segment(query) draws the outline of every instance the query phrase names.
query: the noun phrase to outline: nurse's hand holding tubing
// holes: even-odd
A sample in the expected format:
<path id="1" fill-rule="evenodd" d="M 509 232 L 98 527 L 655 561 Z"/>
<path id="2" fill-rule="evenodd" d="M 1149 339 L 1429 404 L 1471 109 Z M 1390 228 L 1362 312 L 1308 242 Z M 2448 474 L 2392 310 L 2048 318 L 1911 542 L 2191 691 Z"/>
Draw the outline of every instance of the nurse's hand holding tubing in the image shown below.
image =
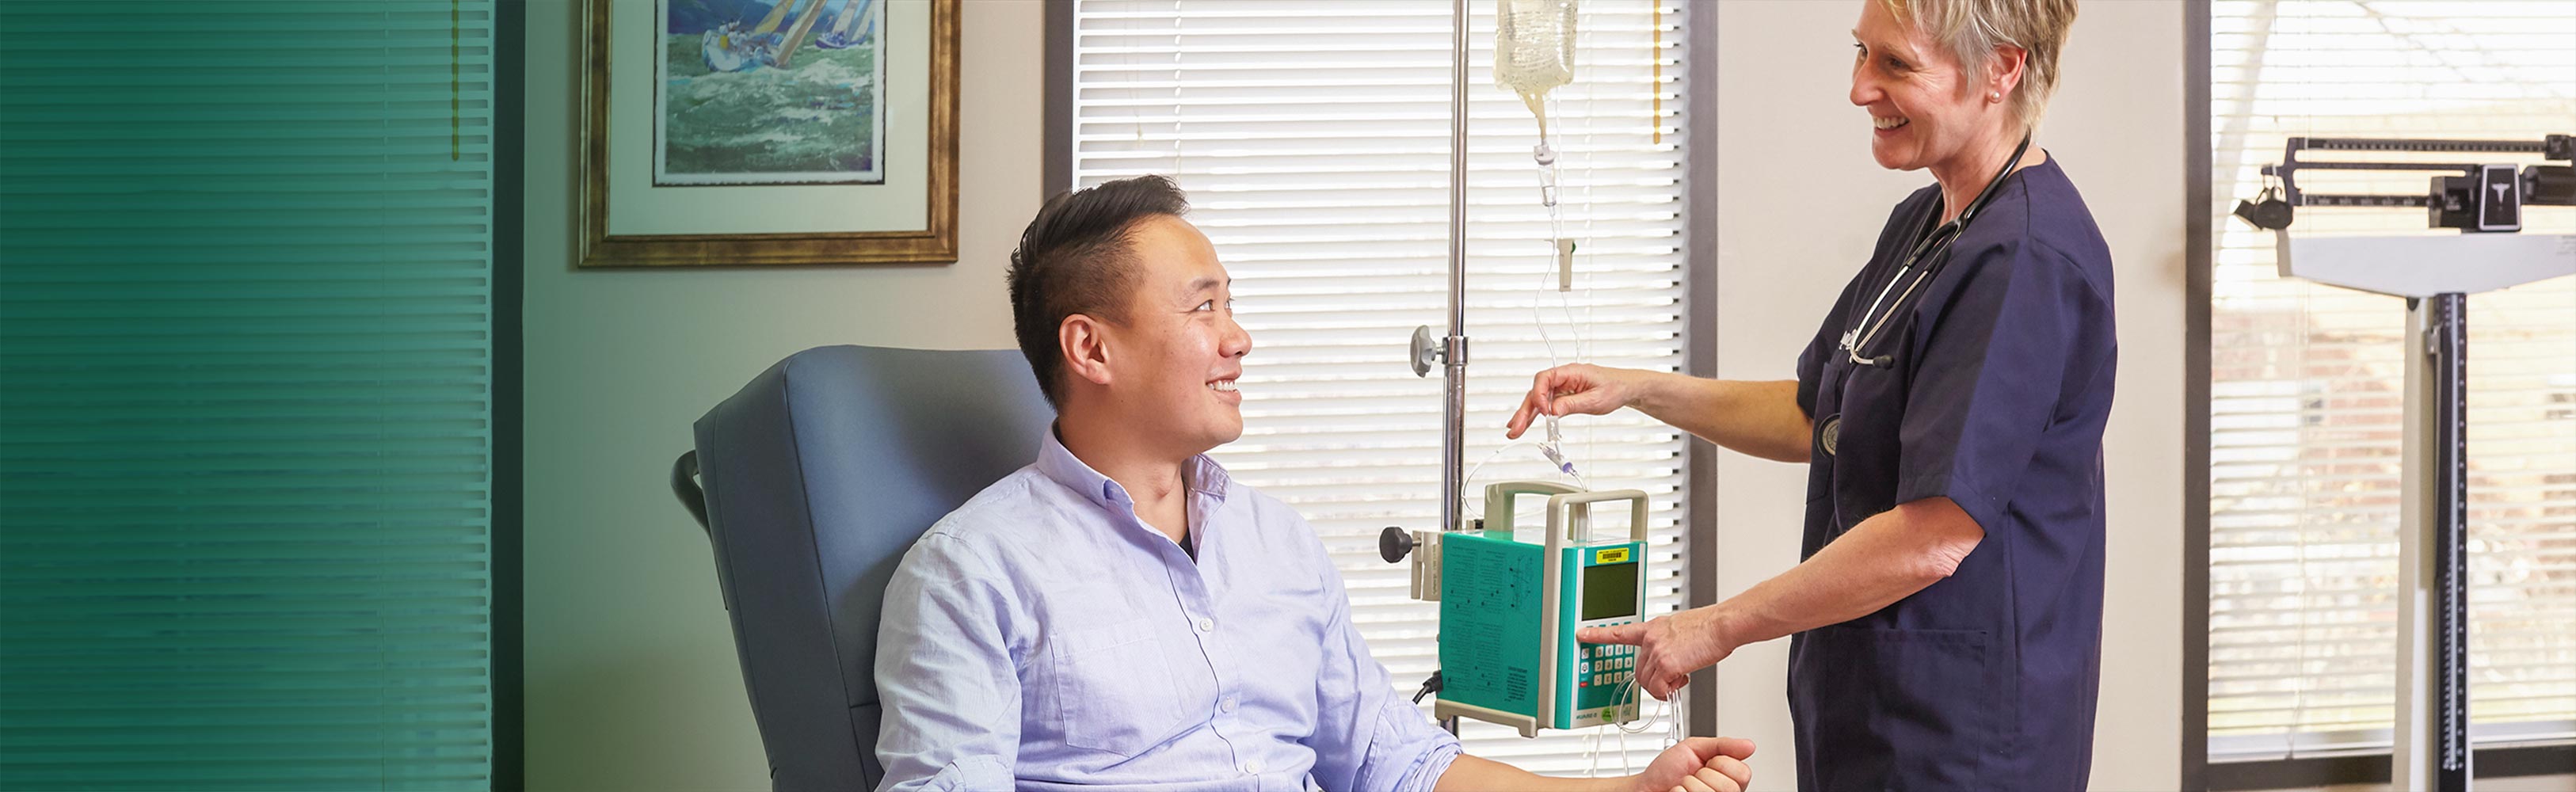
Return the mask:
<path id="1" fill-rule="evenodd" d="M 1688 682 L 1688 674 L 1721 661 L 1741 646 L 1864 617 L 1950 576 L 1985 536 L 1982 527 L 1945 496 L 1911 501 L 1865 519 L 1796 566 L 1725 601 L 1633 624 L 1578 630 L 1578 642 L 1638 645 L 1637 682 L 1647 694 L 1662 701 Z M 1528 395 L 1507 426 L 1507 437 L 1518 437 L 1538 415 L 1605 414 L 1627 406 L 1731 450 L 1779 462 L 1809 462 L 1813 424 L 1797 402 L 1796 381 L 1757 382 L 1703 379 L 1679 374 L 1572 364 L 1539 372 Z"/>
<path id="2" fill-rule="evenodd" d="M 1674 373 L 1570 364 L 1538 372 L 1531 390 L 1506 427 L 1506 438 L 1517 438 L 1541 415 L 1606 414 L 1623 407 L 1633 407 L 1656 419 L 1741 453 L 1782 462 L 1807 462 L 1809 455 L 1810 420 L 1797 404 L 1797 381 L 1739 381 L 1704 379 Z"/>

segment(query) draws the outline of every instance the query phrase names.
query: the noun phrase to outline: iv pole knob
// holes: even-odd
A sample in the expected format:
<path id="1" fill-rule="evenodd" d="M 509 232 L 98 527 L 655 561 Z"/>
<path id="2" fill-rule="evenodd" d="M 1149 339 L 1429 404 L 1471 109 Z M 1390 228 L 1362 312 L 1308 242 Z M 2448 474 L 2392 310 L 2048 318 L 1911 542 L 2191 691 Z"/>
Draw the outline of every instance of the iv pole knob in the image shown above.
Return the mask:
<path id="1" fill-rule="evenodd" d="M 1404 559 L 1414 548 L 1416 543 L 1410 532 L 1396 526 L 1390 526 L 1382 530 L 1379 541 L 1379 547 L 1381 558 L 1388 563 L 1397 563 Z"/>
<path id="2" fill-rule="evenodd" d="M 1417 327 L 1412 335 L 1410 343 L 1410 365 L 1417 377 L 1425 377 L 1441 358 L 1441 345 L 1428 325 Z"/>

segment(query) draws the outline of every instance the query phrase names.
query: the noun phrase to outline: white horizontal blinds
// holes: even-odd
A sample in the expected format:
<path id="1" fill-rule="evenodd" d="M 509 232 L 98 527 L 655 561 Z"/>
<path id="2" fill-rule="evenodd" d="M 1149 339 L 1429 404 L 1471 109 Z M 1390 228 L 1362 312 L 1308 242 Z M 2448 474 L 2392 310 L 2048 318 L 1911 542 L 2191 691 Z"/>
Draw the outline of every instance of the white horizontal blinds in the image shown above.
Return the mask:
<path id="1" fill-rule="evenodd" d="M 0 273 L 0 789 L 469 789 L 493 780 L 490 498 L 493 3 L 489 0 L 0 3 Z"/>
<path id="2" fill-rule="evenodd" d="M 1436 667 L 1436 605 L 1407 598 L 1406 567 L 1380 561 L 1375 540 L 1383 526 L 1433 529 L 1439 515 L 1441 376 L 1418 378 L 1406 367 L 1406 337 L 1421 324 L 1445 333 L 1451 4 L 1440 0 L 1393 2 L 1083 0 L 1076 11 L 1075 168 L 1079 185 L 1150 173 L 1173 175 L 1192 197 L 1192 221 L 1209 234 L 1234 279 L 1238 318 L 1255 338 L 1243 380 L 1247 434 L 1217 454 L 1240 479 L 1291 503 L 1314 523 L 1348 580 L 1355 613 L 1375 652 L 1407 694 Z M 1550 119 L 1561 170 L 1563 234 L 1577 240 L 1575 291 L 1560 294 L 1532 154 L 1538 127 L 1520 98 L 1491 84 L 1494 0 L 1474 0 L 1467 329 L 1473 340 L 1466 457 L 1473 491 L 1497 480 L 1552 477 L 1534 446 L 1505 447 L 1500 428 L 1536 372 L 1554 361 L 1679 370 L 1682 322 L 1680 71 L 1681 8 L 1615 0 L 1582 3 L 1574 84 L 1556 90 Z M 1631 413 L 1565 421 L 1565 449 L 1594 489 L 1638 487 L 1652 494 L 1652 613 L 1682 604 L 1682 440 L 1675 431 Z M 1591 735 L 1549 732 L 1534 741 L 1473 721 L 1464 726 L 1471 752 L 1554 773 L 1586 770 Z M 1661 744 L 1641 735 L 1628 741 L 1639 767 Z M 1615 732 L 1598 762 L 1619 768 Z"/>
<path id="3" fill-rule="evenodd" d="M 2212 8 L 2213 217 L 2220 217 L 2213 285 L 2210 726 L 2212 759 L 2261 759 L 2344 749 L 2386 749 L 2392 718 L 2402 389 L 2403 301 L 2277 277 L 2272 237 L 2223 213 L 2263 187 L 2260 165 L 2279 161 L 2287 136 L 2354 136 L 2540 139 L 2545 133 L 2576 133 L 2576 4 L 2556 2 L 2227 1 Z M 2469 421 L 2473 734 L 2482 744 L 2566 737 L 2576 732 L 2576 517 L 2576 279 L 2565 278 L 2469 298 Z M 2422 210 L 2301 209 L 2294 229 L 2307 234 L 2453 234 L 2426 230 Z M 2432 175 L 2302 171 L 2303 191 L 2422 194 Z M 2576 232 L 2576 208 L 2533 208 L 2524 215 L 2528 232 Z M 2427 268 L 2476 266 L 2471 261 L 2425 261 Z M 2373 155 L 2335 152 L 2310 159 L 2363 159 Z"/>

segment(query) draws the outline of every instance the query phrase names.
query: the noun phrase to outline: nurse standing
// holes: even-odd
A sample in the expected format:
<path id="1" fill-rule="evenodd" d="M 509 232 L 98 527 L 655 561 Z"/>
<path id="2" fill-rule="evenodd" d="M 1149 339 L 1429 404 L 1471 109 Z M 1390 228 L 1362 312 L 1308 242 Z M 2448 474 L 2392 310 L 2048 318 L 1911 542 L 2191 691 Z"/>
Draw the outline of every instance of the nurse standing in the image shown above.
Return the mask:
<path id="1" fill-rule="evenodd" d="M 2075 0 L 1862 0 L 1849 97 L 1874 124 L 1873 157 L 1887 169 L 1928 169 L 1936 181 L 1894 207 L 1871 260 L 1847 286 L 1798 360 L 1796 381 L 1710 381 L 1669 373 L 1569 365 L 1541 372 L 1507 432 L 1517 438 L 1537 415 L 1602 414 L 1627 406 L 1742 454 L 1810 465 L 1801 564 L 1730 599 L 1634 625 L 1583 632 L 1581 641 L 1639 645 L 1638 682 L 1648 694 L 1665 699 L 1695 671 L 1750 643 L 1792 635 L 1788 696 L 1798 739 L 1800 789 L 2081 789 L 2087 784 L 2099 677 L 2105 526 L 2102 438 L 2112 399 L 2115 361 L 2111 256 L 2077 189 L 2030 136 L 2055 83 L 2058 55 L 2075 14 Z"/>

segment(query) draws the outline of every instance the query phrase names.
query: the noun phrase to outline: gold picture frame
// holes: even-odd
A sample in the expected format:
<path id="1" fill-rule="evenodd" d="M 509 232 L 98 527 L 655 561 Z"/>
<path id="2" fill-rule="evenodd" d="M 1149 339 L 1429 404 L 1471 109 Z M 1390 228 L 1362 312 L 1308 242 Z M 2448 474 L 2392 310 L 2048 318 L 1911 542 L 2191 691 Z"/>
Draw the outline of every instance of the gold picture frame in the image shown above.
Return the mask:
<path id="1" fill-rule="evenodd" d="M 676 22 L 665 14 L 671 0 L 588 0 L 583 44 L 585 61 L 583 132 L 580 268 L 837 265 L 955 262 L 957 258 L 960 0 L 747 0 L 765 7 L 806 9 L 785 30 L 787 55 L 794 58 L 824 4 L 839 2 L 844 16 L 863 6 L 877 10 L 867 27 L 881 44 L 869 54 L 871 62 L 890 48 L 921 47 L 926 53 L 927 101 L 916 116 L 926 119 L 926 135 L 910 134 L 921 150 L 882 147 L 888 122 L 873 123 L 879 146 L 865 149 L 871 173 L 882 173 L 884 158 L 917 157 L 911 178 L 878 177 L 878 183 L 672 185 L 659 182 L 659 166 L 666 151 L 659 106 L 651 110 L 645 126 L 612 126 L 611 96 L 632 100 L 637 94 L 611 91 L 638 79 L 652 86 L 657 103 L 668 82 L 664 53 L 631 66 L 612 59 L 616 34 L 635 34 L 636 22 L 612 14 L 651 14 L 656 37 Z M 661 211 L 704 224 L 723 225 L 722 212 L 689 213 L 689 201 L 785 201 L 832 207 L 854 203 L 833 196 L 857 196 L 879 201 L 891 199 L 908 214 L 913 193 L 924 202 L 916 221 L 893 229 L 777 228 L 737 232 L 719 228 L 690 228 L 678 233 L 614 232 L 611 217 L 620 195 L 640 201 L 639 185 L 684 208 Z M 927 10 L 926 40 L 909 41 L 894 24 L 875 24 L 895 13 L 916 13 Z M 611 138 L 650 133 L 643 168 L 635 168 L 631 140 L 613 150 Z M 880 85 L 859 74 L 869 106 L 878 105 L 898 81 Z M 786 222 L 820 226 L 861 223 L 860 218 L 803 217 Z M 648 43 L 658 49 L 691 46 L 681 36 Z M 712 53 L 717 36 L 707 32 Z M 617 114 L 632 121 L 633 109 Z M 924 28 L 910 20 L 914 34 Z M 739 36 L 738 24 L 725 28 Z"/>

